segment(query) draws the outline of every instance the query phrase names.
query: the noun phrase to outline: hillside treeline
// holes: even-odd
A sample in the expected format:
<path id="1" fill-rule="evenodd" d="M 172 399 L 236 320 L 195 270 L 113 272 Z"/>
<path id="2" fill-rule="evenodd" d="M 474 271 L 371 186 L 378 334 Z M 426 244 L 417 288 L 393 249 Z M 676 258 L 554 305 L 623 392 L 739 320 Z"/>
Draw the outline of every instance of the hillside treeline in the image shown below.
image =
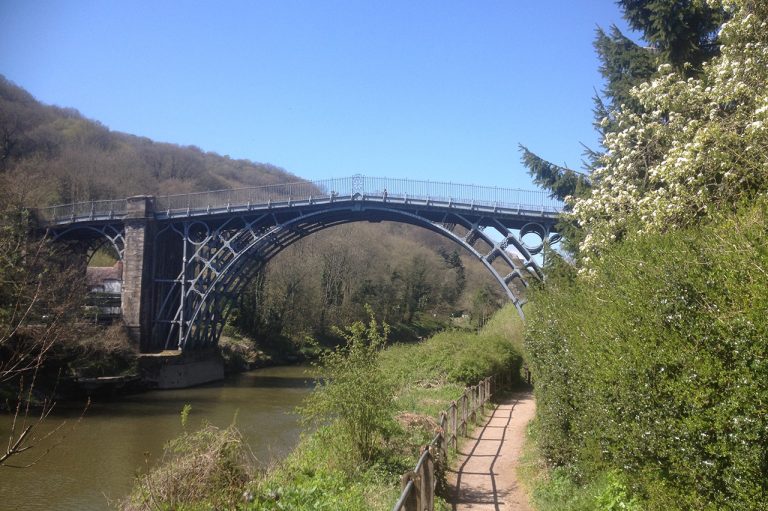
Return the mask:
<path id="1" fill-rule="evenodd" d="M 156 142 L 146 138 L 112 131 L 95 121 L 85 118 L 75 109 L 44 105 L 35 100 L 29 93 L 0 76 L 0 170 L 8 187 L 24 205 L 45 205 L 101 199 L 118 198 L 150 193 L 159 195 L 272 184 L 300 180 L 284 170 L 272 165 L 239 160 L 203 151 L 196 147 Z"/>
<path id="2" fill-rule="evenodd" d="M 526 350 L 536 382 L 537 410 L 535 437 L 549 471 L 533 494 L 540 510 L 766 510 L 768 500 L 768 198 L 768 4 L 742 0 L 723 2 L 619 2 L 630 25 L 643 33 L 648 46 L 637 45 L 614 29 L 612 37 L 599 33 L 598 46 L 607 83 L 596 120 L 602 135 L 602 149 L 592 152 L 586 179 L 574 179 L 574 173 L 524 155 L 537 179 L 568 200 L 569 210 L 562 220 L 571 231 L 569 258 L 550 257 L 547 286 L 534 294 L 528 316 Z"/>

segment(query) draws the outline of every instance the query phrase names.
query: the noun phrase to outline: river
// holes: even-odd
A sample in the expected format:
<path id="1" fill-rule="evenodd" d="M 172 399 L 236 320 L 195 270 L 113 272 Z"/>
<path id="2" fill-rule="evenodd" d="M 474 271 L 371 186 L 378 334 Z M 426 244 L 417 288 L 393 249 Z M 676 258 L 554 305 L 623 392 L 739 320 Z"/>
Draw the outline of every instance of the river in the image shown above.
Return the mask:
<path id="1" fill-rule="evenodd" d="M 203 419 L 223 428 L 229 425 L 237 413 L 237 424 L 257 458 L 264 463 L 284 456 L 297 443 L 299 428 L 294 409 L 313 387 L 305 374 L 306 367 L 293 366 L 259 369 L 230 377 L 224 381 L 190 389 L 157 391 L 92 402 L 81 422 L 72 428 L 82 411 L 82 403 L 58 405 L 46 421 L 45 428 L 49 429 L 65 420 L 66 424 L 56 436 L 62 441 L 35 465 L 27 469 L 0 468 L 0 510 L 35 510 L 86 511 L 107 509 L 110 503 L 122 498 L 130 491 L 136 471 L 145 468 L 145 453 L 150 453 L 150 463 L 161 456 L 163 445 L 181 432 L 180 412 L 185 403 L 192 406 L 187 428 L 198 427 Z M 0 443 L 7 444 L 8 419 L 0 421 Z M 43 441 L 31 451 L 44 451 L 51 441 Z"/>

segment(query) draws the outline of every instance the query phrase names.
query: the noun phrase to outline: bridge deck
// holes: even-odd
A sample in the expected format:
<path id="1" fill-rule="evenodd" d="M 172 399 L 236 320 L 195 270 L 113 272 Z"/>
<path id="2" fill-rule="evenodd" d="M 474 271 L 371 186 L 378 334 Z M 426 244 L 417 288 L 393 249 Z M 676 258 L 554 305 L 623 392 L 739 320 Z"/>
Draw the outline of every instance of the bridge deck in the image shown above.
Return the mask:
<path id="1" fill-rule="evenodd" d="M 562 209 L 562 204 L 548 197 L 546 192 L 438 182 L 354 176 L 353 177 L 309 182 L 309 181 L 276 185 L 155 197 L 154 215 L 158 220 L 284 208 L 332 204 L 353 201 L 375 202 L 395 206 L 422 206 L 491 213 L 495 215 L 555 219 Z M 127 214 L 127 199 L 92 201 L 61 205 L 36 210 L 38 218 L 45 225 L 62 225 L 80 222 L 107 221 L 124 218 Z"/>

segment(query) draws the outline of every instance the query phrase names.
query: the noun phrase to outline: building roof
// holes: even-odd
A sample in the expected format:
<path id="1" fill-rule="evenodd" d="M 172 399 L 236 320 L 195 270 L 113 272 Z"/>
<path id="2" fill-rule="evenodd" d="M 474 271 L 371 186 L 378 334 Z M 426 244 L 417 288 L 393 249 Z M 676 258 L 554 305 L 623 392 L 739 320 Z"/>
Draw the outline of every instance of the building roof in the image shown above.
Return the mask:
<path id="1" fill-rule="evenodd" d="M 88 267 L 86 271 L 86 281 L 88 286 L 97 286 L 102 284 L 106 281 L 113 280 L 122 280 L 123 263 L 119 261 L 110 267 Z"/>

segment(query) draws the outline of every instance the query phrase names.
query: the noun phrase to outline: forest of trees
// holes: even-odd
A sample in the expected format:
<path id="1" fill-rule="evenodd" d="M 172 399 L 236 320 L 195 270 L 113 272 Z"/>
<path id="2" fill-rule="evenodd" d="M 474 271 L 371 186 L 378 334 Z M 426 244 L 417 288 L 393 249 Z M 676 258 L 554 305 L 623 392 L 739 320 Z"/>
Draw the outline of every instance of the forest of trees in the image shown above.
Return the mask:
<path id="1" fill-rule="evenodd" d="M 465 261 L 451 242 L 425 230 L 394 223 L 384 223 L 372 228 L 350 224 L 328 229 L 294 244 L 278 256 L 241 296 L 232 324 L 242 333 L 258 340 L 263 345 L 283 339 L 300 340 L 329 334 L 334 326 L 344 325 L 364 317 L 366 304 L 370 305 L 380 319 L 394 326 L 393 338 L 414 339 L 445 323 L 449 317 L 470 314 L 476 326 L 480 326 L 503 302 L 495 282 L 490 279 L 484 267 L 471 261 Z"/>

